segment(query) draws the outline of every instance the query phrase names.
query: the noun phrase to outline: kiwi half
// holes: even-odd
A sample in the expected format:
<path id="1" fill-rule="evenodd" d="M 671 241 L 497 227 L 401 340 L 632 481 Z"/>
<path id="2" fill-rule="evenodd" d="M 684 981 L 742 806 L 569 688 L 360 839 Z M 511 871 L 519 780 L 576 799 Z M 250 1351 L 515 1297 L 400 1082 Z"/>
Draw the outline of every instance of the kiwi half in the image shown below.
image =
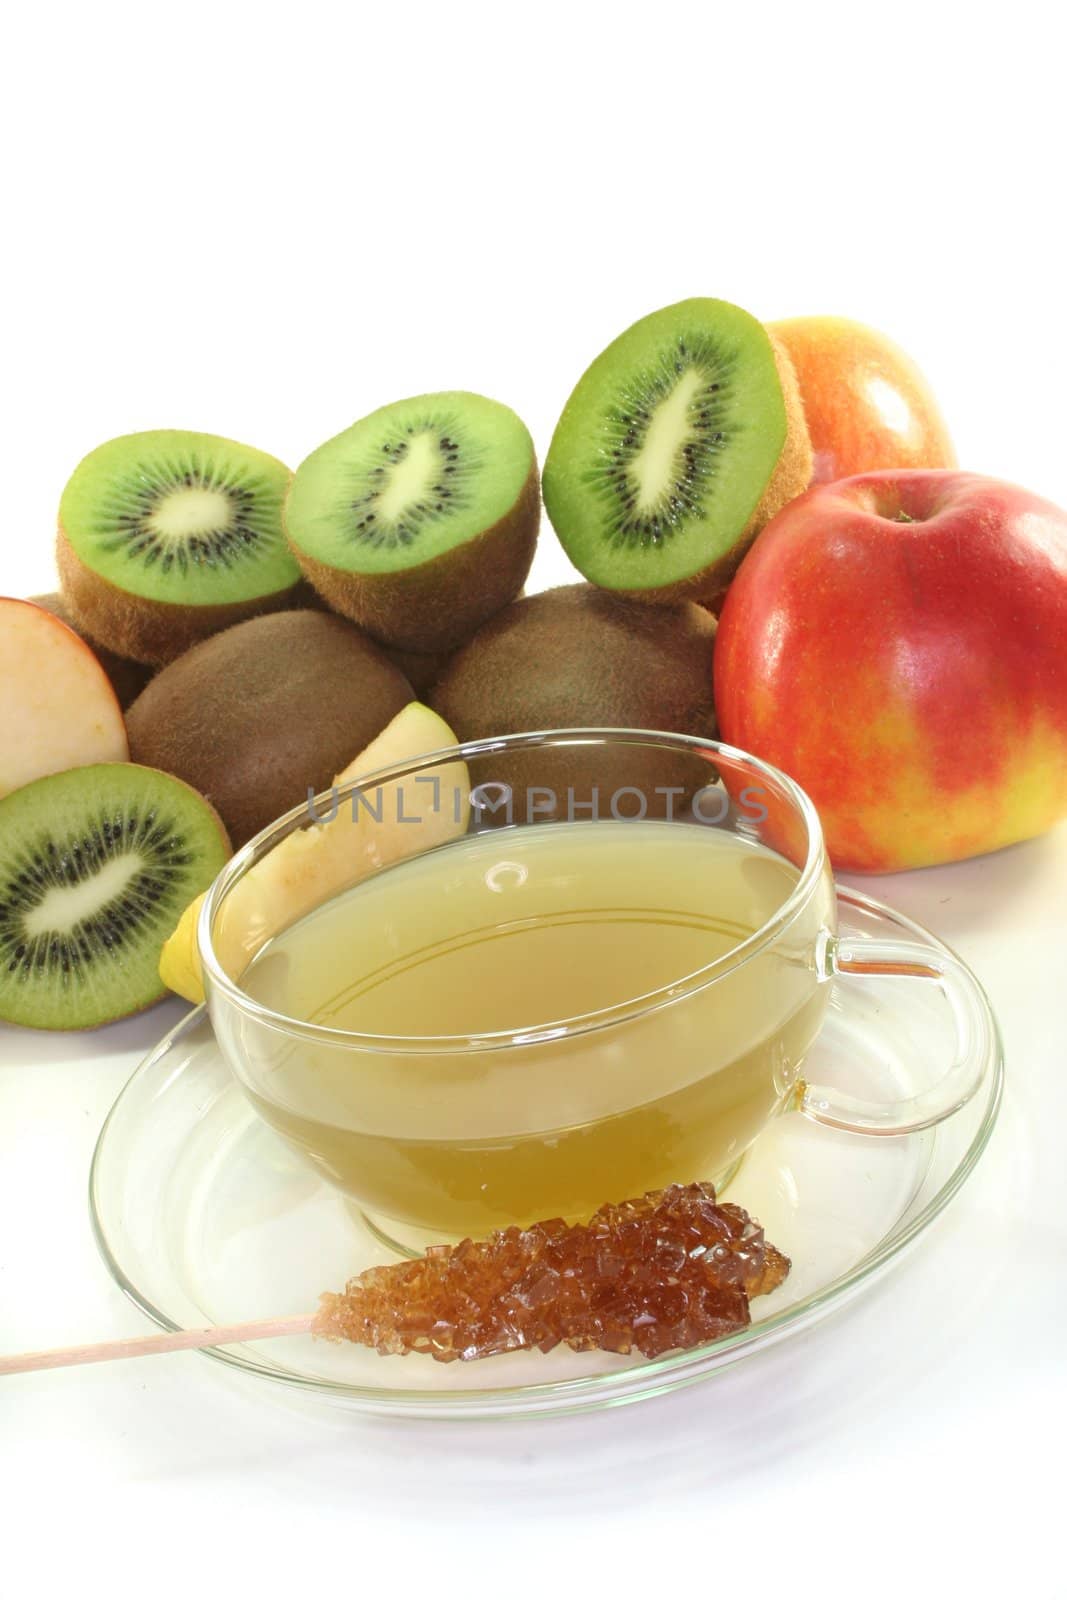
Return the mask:
<path id="1" fill-rule="evenodd" d="M 540 513 L 538 474 L 532 439 L 523 423 L 508 407 L 476 394 L 454 391 L 405 399 L 377 410 L 317 449 L 297 470 L 284 509 L 290 546 L 308 579 L 333 609 L 357 622 L 379 643 L 422 654 L 452 650 L 520 592 L 533 559 Z"/>
<path id="2" fill-rule="evenodd" d="M 229 855 L 229 843 L 217 814 L 199 794 L 170 776 L 135 765 L 105 764 L 75 769 L 33 782 L 0 800 L 0 1019 L 34 1028 L 87 1029 L 146 1008 L 166 992 L 158 972 L 159 953 L 188 902 L 209 885 Z"/>
<path id="3" fill-rule="evenodd" d="M 750 543 L 778 509 L 809 486 L 813 458 L 797 382 L 787 355 L 757 320 L 736 306 L 716 299 L 690 299 L 648 315 L 623 333 L 588 368 L 566 404 L 546 456 L 543 489 L 548 516 L 573 563 L 595 584 L 648 601 L 713 600 L 727 585 Z"/>
<path id="4" fill-rule="evenodd" d="M 321 611 L 302 610 L 254 618 L 201 643 L 158 673 L 126 713 L 132 759 L 173 773 L 207 796 L 218 810 L 236 846 L 306 798 L 308 787 L 319 792 L 415 697 L 404 675 L 350 621 Z"/>
<path id="5" fill-rule="evenodd" d="M 280 461 L 253 448 L 208 434 L 162 429 L 115 438 L 92 452 L 77 466 L 61 498 L 57 557 L 63 594 L 78 628 L 118 655 L 155 666 L 171 661 L 195 642 L 248 617 L 292 605 L 301 574 L 285 542 L 280 511 L 291 473 Z"/>

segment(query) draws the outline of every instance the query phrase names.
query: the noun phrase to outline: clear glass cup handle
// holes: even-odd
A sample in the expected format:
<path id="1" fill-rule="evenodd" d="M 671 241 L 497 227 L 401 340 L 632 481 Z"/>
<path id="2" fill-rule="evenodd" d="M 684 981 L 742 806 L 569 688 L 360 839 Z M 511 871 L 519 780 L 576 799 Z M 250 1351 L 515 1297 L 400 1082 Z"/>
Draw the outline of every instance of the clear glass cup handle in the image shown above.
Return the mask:
<path id="1" fill-rule="evenodd" d="M 829 937 L 824 948 L 823 977 L 845 980 L 858 976 L 938 984 L 954 1017 L 956 1039 L 954 1056 L 942 1077 L 931 1088 L 912 1098 L 896 1102 L 874 1102 L 834 1089 L 807 1083 L 798 1108 L 811 1119 L 828 1126 L 868 1135 L 901 1135 L 931 1127 L 961 1108 L 978 1090 L 995 1057 L 995 1027 L 985 995 L 967 967 L 945 951 L 897 940 L 850 942 Z"/>

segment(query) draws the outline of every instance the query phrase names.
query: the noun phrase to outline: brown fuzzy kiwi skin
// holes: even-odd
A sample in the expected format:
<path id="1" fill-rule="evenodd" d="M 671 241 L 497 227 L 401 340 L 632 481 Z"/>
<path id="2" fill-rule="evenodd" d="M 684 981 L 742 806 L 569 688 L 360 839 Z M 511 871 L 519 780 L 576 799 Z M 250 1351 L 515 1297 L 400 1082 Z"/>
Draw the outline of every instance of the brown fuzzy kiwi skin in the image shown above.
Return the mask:
<path id="1" fill-rule="evenodd" d="M 451 652 L 439 652 L 428 654 L 382 646 L 383 652 L 406 677 L 418 697 L 424 698 L 438 680 L 451 658 Z"/>
<path id="2" fill-rule="evenodd" d="M 713 658 L 716 621 L 691 601 L 652 607 L 583 582 L 526 597 L 495 616 L 449 663 L 430 696 L 430 703 L 462 741 L 544 729 L 596 726 L 642 728 L 714 738 Z M 673 784 L 690 794 L 708 778 L 708 769 L 697 757 L 631 749 L 570 749 L 499 758 L 476 781 L 490 776 L 519 790 L 538 783 L 588 801 L 594 783 L 599 791 L 598 815 L 607 815 L 611 792 L 624 785 L 639 785 L 649 800 L 649 815 L 662 814 L 654 797 L 655 786 Z"/>
<path id="3" fill-rule="evenodd" d="M 422 654 L 448 653 L 466 642 L 481 626 L 521 592 L 533 560 L 540 524 L 540 485 L 536 461 L 516 501 L 504 516 L 475 538 L 419 566 L 391 573 L 359 574 L 327 566 L 307 554 L 290 540 L 290 547 L 306 577 L 333 611 L 354 621 L 382 646 Z"/>
<path id="4" fill-rule="evenodd" d="M 704 609 L 687 601 L 657 610 L 584 582 L 550 589 L 515 602 L 485 625 L 452 659 L 438 681 L 430 702 L 462 741 L 550 727 L 598 726 L 647 727 L 713 738 L 715 729 L 712 659 L 716 622 Z"/>
<path id="5" fill-rule="evenodd" d="M 308 787 L 321 791 L 414 696 L 409 682 L 372 642 L 345 620 L 317 610 L 297 610 L 253 618 L 200 643 L 156 675 L 126 714 L 132 759 L 181 777 L 213 803 L 237 847 L 307 796 Z"/>
<path id="6" fill-rule="evenodd" d="M 121 657 L 96 640 L 76 622 L 62 594 L 55 592 L 31 597 L 32 602 L 56 617 L 75 632 L 92 651 L 108 678 L 123 711 L 127 708 L 146 685 L 152 674 L 152 669 L 144 664 Z"/>
<path id="7" fill-rule="evenodd" d="M 63 598 L 71 613 L 76 630 L 120 656 L 153 667 L 169 664 L 198 642 L 249 618 L 301 606 L 307 587 L 299 582 L 282 590 L 248 600 L 220 605 L 183 606 L 146 598 L 121 589 L 83 563 L 61 528 L 57 536 L 56 555 Z"/>
<path id="8" fill-rule="evenodd" d="M 767 329 L 785 402 L 787 425 L 786 436 L 778 461 L 748 522 L 732 548 L 717 561 L 697 573 L 670 585 L 654 589 L 615 591 L 647 604 L 671 604 L 684 599 L 721 608 L 721 602 L 746 553 L 762 530 L 781 509 L 809 487 L 814 469 L 814 458 L 798 381 L 792 362 L 783 344 Z"/>

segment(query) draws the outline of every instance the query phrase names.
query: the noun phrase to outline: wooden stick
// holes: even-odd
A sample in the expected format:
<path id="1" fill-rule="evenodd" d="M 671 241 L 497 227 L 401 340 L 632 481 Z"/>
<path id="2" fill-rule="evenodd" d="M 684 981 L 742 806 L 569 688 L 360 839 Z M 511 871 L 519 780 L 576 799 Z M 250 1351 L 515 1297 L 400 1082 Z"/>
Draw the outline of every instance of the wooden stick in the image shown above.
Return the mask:
<path id="1" fill-rule="evenodd" d="M 0 1357 L 0 1376 L 121 1359 L 309 1333 L 315 1314 L 296 1316 L 197 1329 L 158 1333 L 137 1338 L 74 1346 Z"/>

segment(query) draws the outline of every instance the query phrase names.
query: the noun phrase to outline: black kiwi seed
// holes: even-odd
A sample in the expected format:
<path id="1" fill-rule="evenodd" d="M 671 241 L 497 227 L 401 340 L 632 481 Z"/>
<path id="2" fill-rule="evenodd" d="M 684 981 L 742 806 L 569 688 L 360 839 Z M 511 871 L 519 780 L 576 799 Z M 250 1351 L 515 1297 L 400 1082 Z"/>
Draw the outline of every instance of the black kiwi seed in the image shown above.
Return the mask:
<path id="1" fill-rule="evenodd" d="M 145 923 L 157 902 L 171 889 L 190 859 L 183 848 L 183 835 L 171 824 L 155 827 L 156 813 L 150 810 L 142 819 L 135 806 L 126 816 L 87 818 L 83 834 L 64 844 L 62 855 L 51 837 L 39 841 L 29 869 L 32 874 L 32 889 L 27 884 L 27 868 L 16 877 L 20 894 L 12 893 L 17 883 L 0 881 L 0 953 L 10 973 L 92 955 L 93 948 L 118 942 Z M 123 890 L 124 899 L 108 901 L 80 922 L 76 939 L 72 944 L 52 931 L 24 938 L 26 916 L 40 906 L 51 888 L 70 888 L 90 880 L 105 860 L 113 859 L 126 850 L 145 852 L 146 860 Z"/>
<path id="2" fill-rule="evenodd" d="M 208 474 L 185 471 L 168 479 L 162 475 L 152 486 L 140 491 L 132 508 L 113 516 L 114 535 L 101 541 L 101 548 L 109 552 L 123 554 L 146 568 L 161 560 L 161 571 L 177 570 L 184 575 L 195 567 L 209 568 L 230 567 L 248 557 L 259 536 L 257 509 L 251 492 L 242 487 L 212 481 Z M 150 524 L 151 515 L 160 503 L 177 488 L 207 489 L 225 495 L 229 508 L 225 518 L 217 527 L 175 542 L 160 535 Z"/>
<path id="3" fill-rule="evenodd" d="M 356 516 L 351 531 L 353 542 L 377 549 L 394 549 L 409 545 L 417 539 L 427 525 L 446 509 L 442 502 L 446 498 L 450 500 L 449 512 L 465 510 L 471 497 L 464 490 L 462 478 L 472 465 L 459 459 L 459 447 L 449 434 L 437 433 L 437 448 L 445 458 L 444 473 L 461 475 L 461 482 L 447 489 L 435 483 L 432 487 L 435 499 L 422 498 L 407 505 L 401 515 L 388 522 L 380 522 L 375 511 L 365 509 L 377 505 L 388 486 L 388 468 L 379 465 L 366 474 L 369 487 L 349 504 Z M 407 439 L 383 442 L 382 450 L 394 465 L 405 459 L 409 450 Z M 406 434 L 437 432 L 431 416 L 422 423 L 406 425 Z"/>
<path id="4" fill-rule="evenodd" d="M 623 410 L 613 409 L 607 413 L 605 432 L 611 464 L 601 461 L 582 476 L 596 493 L 614 503 L 605 509 L 605 534 L 613 548 L 636 548 L 661 543 L 682 530 L 690 519 L 705 516 L 705 493 L 717 471 L 717 447 L 727 440 L 726 403 L 717 398 L 734 365 L 731 357 L 709 339 L 679 343 L 676 356 L 664 351 L 658 362 L 642 373 L 641 393 L 629 398 Z M 697 438 L 688 442 L 682 453 L 684 465 L 653 507 L 640 512 L 627 465 L 642 446 L 655 410 L 671 393 L 681 372 L 696 367 L 705 378 L 688 405 L 690 426 Z"/>

